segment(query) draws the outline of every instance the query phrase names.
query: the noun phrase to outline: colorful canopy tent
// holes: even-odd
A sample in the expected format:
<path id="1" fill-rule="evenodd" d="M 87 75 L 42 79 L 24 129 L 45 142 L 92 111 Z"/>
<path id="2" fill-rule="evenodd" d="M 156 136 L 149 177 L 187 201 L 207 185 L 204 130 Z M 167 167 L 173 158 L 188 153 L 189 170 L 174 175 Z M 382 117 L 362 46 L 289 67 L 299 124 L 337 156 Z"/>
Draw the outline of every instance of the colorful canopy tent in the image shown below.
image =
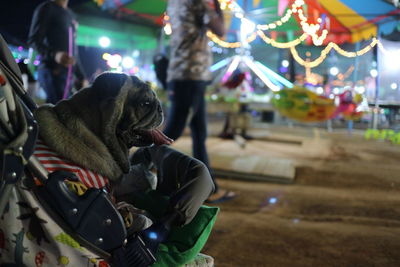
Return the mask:
<path id="1" fill-rule="evenodd" d="M 324 29 L 328 30 L 328 34 L 323 43 L 326 44 L 332 41 L 338 44 L 348 42 L 353 43 L 383 34 L 390 34 L 399 27 L 398 18 L 400 14 L 400 10 L 393 5 L 382 0 L 370 0 L 366 1 L 358 0 L 304 0 L 305 3 L 302 8 L 309 24 L 320 24 L 320 31 Z M 166 9 L 167 0 L 93 0 L 104 10 L 106 10 L 119 18 L 125 18 L 145 23 L 149 23 L 155 26 L 162 26 L 163 22 L 163 15 Z M 295 2 L 295 0 L 247 0 L 225 1 L 221 2 L 235 2 L 244 11 L 245 17 L 257 24 L 267 24 L 271 22 L 279 20 Z M 288 20 L 275 28 L 269 30 L 269 34 L 273 39 L 290 41 L 296 38 L 303 33 L 298 14 L 293 13 Z M 237 32 L 240 28 L 241 20 L 234 16 L 233 12 L 225 12 L 226 22 L 229 31 L 224 41 L 233 42 L 237 39 Z M 311 44 L 311 40 L 305 43 Z"/>
<path id="2" fill-rule="evenodd" d="M 399 21 L 400 9 L 392 5 L 381 0 L 356 1 L 352 0 L 305 0 L 306 5 L 304 9 L 307 15 L 308 23 L 318 24 L 318 18 L 321 18 L 321 29 L 327 29 L 329 33 L 323 44 L 328 43 L 332 41 L 338 44 L 346 42 L 356 43 L 362 40 L 366 40 L 381 35 L 386 35 L 391 33 L 397 29 L 399 25 Z"/>
<path id="3" fill-rule="evenodd" d="M 399 21 L 400 9 L 393 5 L 381 0 L 356 1 L 352 0 L 304 0 L 304 4 L 302 8 L 308 24 L 319 24 L 320 28 L 319 35 L 325 28 L 328 32 L 323 44 L 334 42 L 338 44 L 347 42 L 354 43 L 380 35 L 386 35 L 391 33 L 400 27 Z M 238 5 L 244 10 L 246 18 L 250 19 L 257 25 L 270 23 L 279 20 L 292 6 L 296 0 L 237 0 Z M 287 22 L 281 24 L 277 24 L 276 27 L 269 29 L 269 33 L 273 39 L 278 39 L 286 34 L 286 38 L 281 39 L 290 41 L 299 36 L 303 33 L 299 12 L 292 14 Z M 232 19 L 231 30 L 240 28 L 240 20 L 236 23 Z M 313 43 L 309 39 L 308 44 Z"/>

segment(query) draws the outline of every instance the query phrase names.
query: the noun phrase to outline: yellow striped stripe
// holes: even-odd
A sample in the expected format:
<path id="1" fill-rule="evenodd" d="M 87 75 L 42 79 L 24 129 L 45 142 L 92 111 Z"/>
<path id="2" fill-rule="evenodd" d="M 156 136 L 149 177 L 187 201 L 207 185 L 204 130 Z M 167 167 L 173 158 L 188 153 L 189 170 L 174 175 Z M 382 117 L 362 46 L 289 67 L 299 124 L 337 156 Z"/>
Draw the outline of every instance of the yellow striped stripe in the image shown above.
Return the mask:
<path id="1" fill-rule="evenodd" d="M 377 35 L 377 28 L 375 24 L 367 22 L 365 18 L 359 15 L 350 8 L 344 4 L 339 0 L 319 0 L 319 3 L 323 5 L 323 7 L 333 15 L 342 25 L 350 30 L 352 35 L 352 43 L 360 41 L 364 39 L 369 39 L 372 37 Z M 355 28 L 355 26 L 360 24 L 364 26 Z M 340 16 L 345 14 L 347 16 Z"/>

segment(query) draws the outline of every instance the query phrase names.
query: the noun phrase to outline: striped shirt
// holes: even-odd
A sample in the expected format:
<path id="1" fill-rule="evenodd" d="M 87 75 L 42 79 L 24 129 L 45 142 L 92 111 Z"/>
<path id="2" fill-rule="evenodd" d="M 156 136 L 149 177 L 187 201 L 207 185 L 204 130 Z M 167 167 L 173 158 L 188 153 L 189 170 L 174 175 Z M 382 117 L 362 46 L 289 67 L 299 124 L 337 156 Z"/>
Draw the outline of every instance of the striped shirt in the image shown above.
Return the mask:
<path id="1" fill-rule="evenodd" d="M 68 160 L 59 155 L 46 145 L 44 144 L 42 140 L 38 139 L 35 148 L 34 155 L 42 165 L 46 168 L 48 172 L 61 171 L 65 171 L 74 173 L 86 187 L 91 188 L 103 188 L 108 183 L 108 179 L 101 175 L 91 171 Z"/>

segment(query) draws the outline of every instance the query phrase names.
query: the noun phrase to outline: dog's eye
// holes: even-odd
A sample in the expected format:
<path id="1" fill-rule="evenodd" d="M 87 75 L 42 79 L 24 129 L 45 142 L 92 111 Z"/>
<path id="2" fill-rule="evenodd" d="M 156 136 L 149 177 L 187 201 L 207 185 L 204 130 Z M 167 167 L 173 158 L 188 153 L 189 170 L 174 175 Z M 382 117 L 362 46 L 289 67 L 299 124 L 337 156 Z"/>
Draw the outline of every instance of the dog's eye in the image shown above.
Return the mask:
<path id="1" fill-rule="evenodd" d="M 150 103 L 151 102 L 148 101 L 140 103 L 141 106 L 149 105 Z"/>

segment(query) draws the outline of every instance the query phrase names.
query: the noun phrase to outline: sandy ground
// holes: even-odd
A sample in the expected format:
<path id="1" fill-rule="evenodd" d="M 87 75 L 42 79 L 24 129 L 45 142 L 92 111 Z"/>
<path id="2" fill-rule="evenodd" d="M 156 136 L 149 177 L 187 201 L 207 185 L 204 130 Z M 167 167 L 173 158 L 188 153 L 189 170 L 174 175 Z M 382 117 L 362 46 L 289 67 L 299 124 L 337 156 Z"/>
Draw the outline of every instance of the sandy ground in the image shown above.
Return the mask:
<path id="1" fill-rule="evenodd" d="M 294 160 L 296 167 L 295 183 L 289 185 L 228 179 L 218 179 L 220 186 L 233 190 L 240 194 L 237 199 L 218 205 L 221 209 L 216 224 L 203 252 L 213 256 L 217 267 L 230 266 L 394 266 L 400 266 L 400 147 L 384 142 L 364 140 L 360 132 L 355 132 L 351 135 L 339 129 L 330 134 L 323 130 L 283 128 L 279 129 L 263 129 L 252 132 L 253 136 L 294 140 L 300 143 L 289 143 L 254 140 L 247 143 L 245 149 L 231 147 L 233 153 L 241 153 L 260 154 Z"/>

